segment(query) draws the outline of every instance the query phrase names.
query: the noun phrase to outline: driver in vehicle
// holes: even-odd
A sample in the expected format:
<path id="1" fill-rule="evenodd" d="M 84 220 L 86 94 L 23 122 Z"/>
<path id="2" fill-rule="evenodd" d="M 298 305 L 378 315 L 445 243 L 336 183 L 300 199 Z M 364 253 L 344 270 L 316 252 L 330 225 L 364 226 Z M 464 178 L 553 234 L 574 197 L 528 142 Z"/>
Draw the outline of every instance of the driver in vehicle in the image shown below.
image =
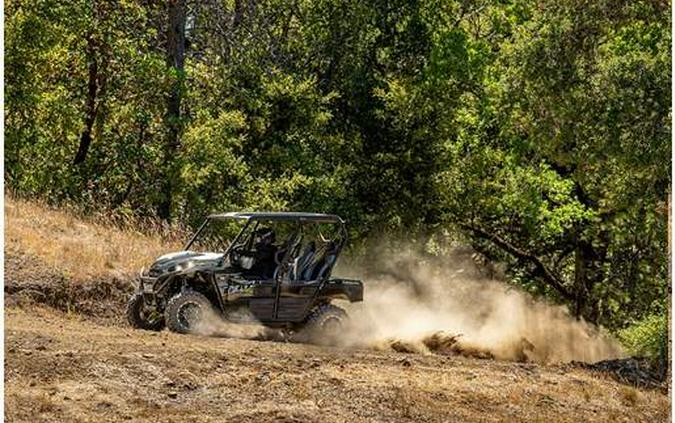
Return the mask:
<path id="1" fill-rule="evenodd" d="M 257 275 L 264 279 L 271 279 L 273 276 L 277 265 L 275 261 L 275 256 L 279 248 L 275 245 L 276 237 L 275 232 L 270 228 L 260 228 L 254 235 L 254 240 L 255 258 L 253 266 L 250 270 L 253 274 Z"/>

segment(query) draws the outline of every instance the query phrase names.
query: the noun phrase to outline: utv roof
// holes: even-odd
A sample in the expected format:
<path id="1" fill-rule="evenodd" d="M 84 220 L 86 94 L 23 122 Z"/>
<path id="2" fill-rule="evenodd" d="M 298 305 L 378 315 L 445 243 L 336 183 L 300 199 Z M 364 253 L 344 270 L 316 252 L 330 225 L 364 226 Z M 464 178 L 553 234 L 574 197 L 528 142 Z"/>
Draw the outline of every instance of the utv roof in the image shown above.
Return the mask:
<path id="1" fill-rule="evenodd" d="M 228 212 L 230 213 L 214 214 L 210 215 L 208 219 L 221 220 L 227 219 L 258 220 L 296 221 L 308 221 L 320 223 L 344 223 L 342 219 L 337 215 L 313 213 L 295 212 Z"/>

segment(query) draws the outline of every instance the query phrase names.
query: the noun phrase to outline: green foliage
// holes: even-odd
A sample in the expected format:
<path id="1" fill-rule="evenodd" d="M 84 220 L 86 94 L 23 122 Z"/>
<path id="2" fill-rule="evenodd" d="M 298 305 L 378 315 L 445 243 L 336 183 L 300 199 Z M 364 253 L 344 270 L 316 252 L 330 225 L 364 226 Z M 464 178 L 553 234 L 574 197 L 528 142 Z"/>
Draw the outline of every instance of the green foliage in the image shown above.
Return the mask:
<path id="1" fill-rule="evenodd" d="M 239 209 L 245 203 L 242 193 L 245 189 L 249 168 L 240 156 L 246 125 L 244 117 L 240 112 L 222 112 L 213 119 L 203 111 L 186 131 L 183 137 L 182 153 L 179 161 L 183 164 L 181 170 L 181 196 L 178 201 L 184 208 L 183 213 L 190 223 L 197 224 L 205 215 L 218 211 L 215 205 L 224 209 Z"/>
<path id="2" fill-rule="evenodd" d="M 668 332 L 669 334 L 667 316 L 664 312 L 656 314 L 652 314 L 626 328 L 619 331 L 619 338 L 629 353 L 633 355 L 649 358 L 653 360 L 667 360 Z"/>

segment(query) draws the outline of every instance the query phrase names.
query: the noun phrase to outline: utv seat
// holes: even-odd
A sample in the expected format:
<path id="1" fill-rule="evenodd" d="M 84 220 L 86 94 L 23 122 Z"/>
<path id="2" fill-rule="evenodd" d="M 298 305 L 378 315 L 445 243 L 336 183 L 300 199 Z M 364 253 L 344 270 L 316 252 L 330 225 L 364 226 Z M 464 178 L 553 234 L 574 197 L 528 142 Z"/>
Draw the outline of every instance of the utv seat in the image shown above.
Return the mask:
<path id="1" fill-rule="evenodd" d="M 301 280 L 306 268 L 311 264 L 315 257 L 317 252 L 315 247 L 315 243 L 312 241 L 307 245 L 303 251 L 293 262 L 289 275 L 289 281 L 297 281 Z"/>
<path id="2" fill-rule="evenodd" d="M 301 274 L 301 280 L 306 281 L 313 281 L 323 278 L 335 263 L 337 255 L 337 247 L 332 241 L 330 243 L 323 245 L 314 255 L 312 260 L 306 265 Z"/>
<path id="3" fill-rule="evenodd" d="M 275 255 L 275 261 L 277 265 L 273 273 L 273 279 L 277 279 L 281 275 L 284 280 L 288 281 L 294 269 L 294 261 L 287 262 L 287 257 L 292 257 L 296 254 L 300 247 L 302 242 L 302 236 L 298 231 L 289 237 L 282 247 L 278 249 Z"/>

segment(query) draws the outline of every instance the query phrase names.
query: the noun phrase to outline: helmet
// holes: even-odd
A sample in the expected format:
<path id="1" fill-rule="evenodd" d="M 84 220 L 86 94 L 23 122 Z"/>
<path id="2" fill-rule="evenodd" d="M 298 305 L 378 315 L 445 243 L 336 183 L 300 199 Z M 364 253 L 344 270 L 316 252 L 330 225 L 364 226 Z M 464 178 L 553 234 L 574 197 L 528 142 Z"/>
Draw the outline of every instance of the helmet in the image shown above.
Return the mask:
<path id="1" fill-rule="evenodd" d="M 255 231 L 255 242 L 269 245 L 276 241 L 275 232 L 270 228 L 262 228 Z"/>

